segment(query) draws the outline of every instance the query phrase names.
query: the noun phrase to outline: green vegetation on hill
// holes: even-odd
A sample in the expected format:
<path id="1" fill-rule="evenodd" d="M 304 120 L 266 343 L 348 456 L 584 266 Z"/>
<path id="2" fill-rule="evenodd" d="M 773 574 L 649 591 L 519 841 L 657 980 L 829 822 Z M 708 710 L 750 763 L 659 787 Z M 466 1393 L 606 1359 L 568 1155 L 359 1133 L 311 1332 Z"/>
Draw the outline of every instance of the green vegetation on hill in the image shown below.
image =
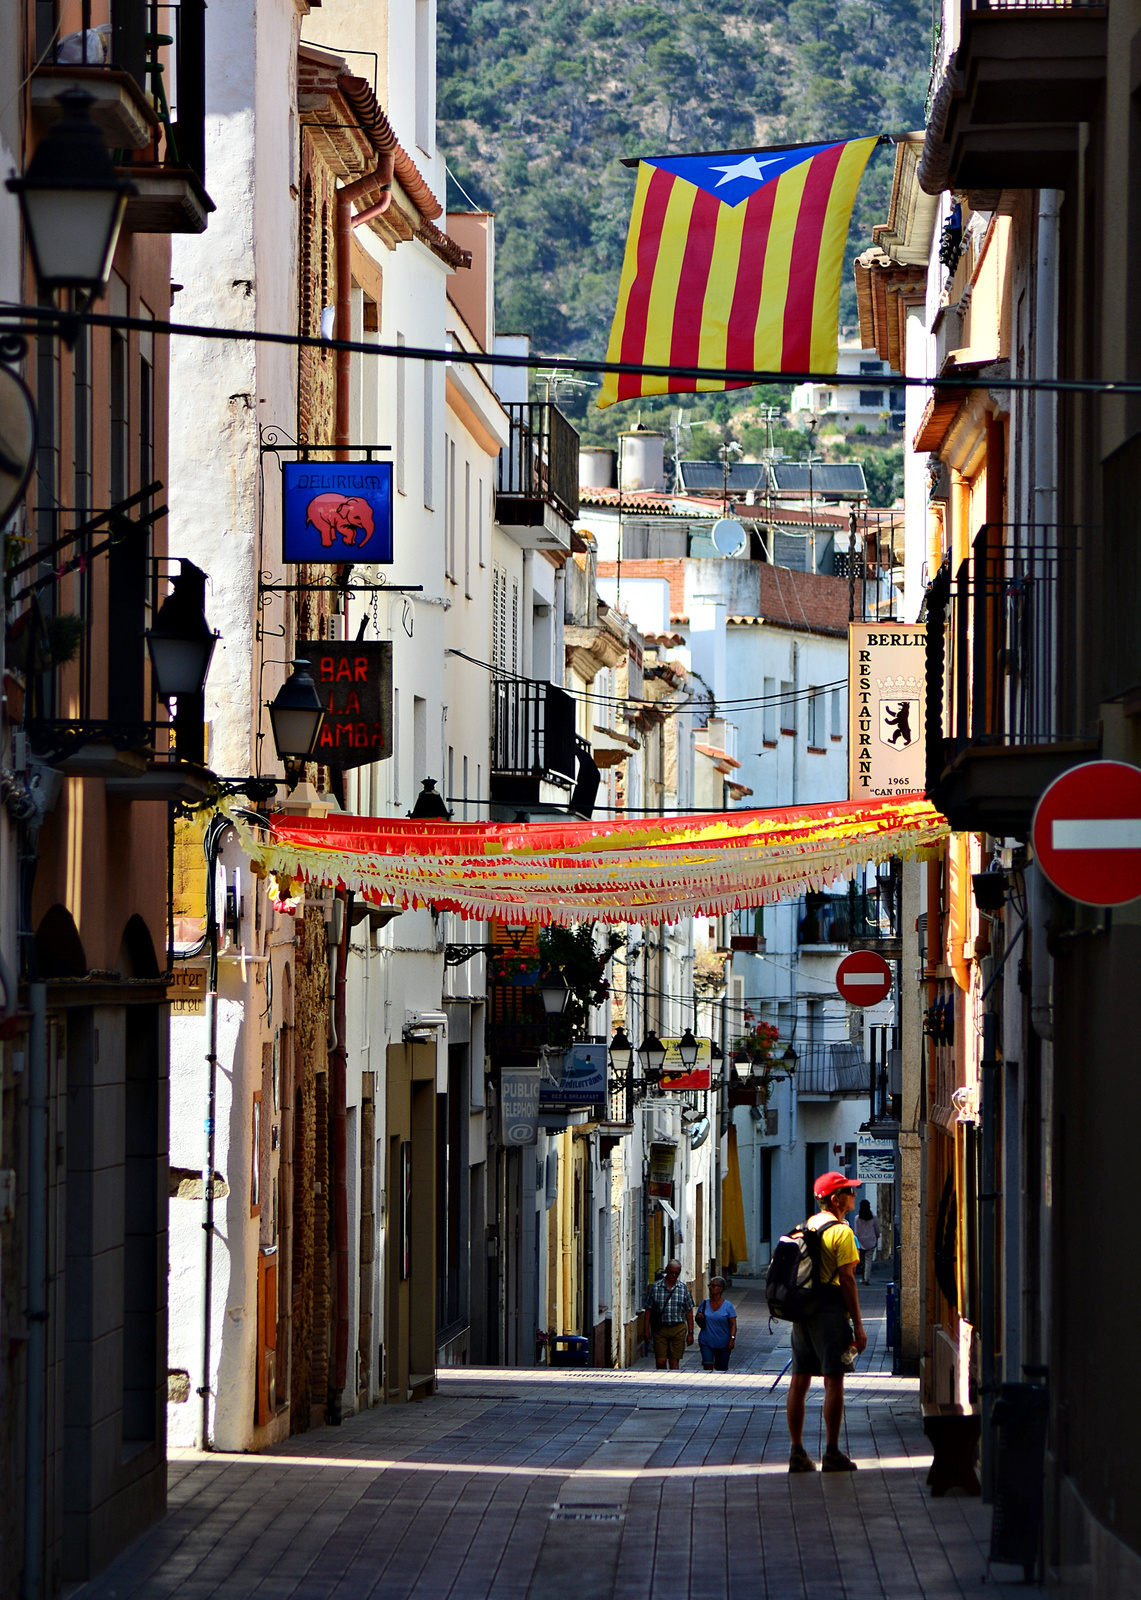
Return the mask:
<path id="1" fill-rule="evenodd" d="M 921 126 L 930 55 L 931 0 L 613 0 L 439 0 L 439 134 L 454 182 L 449 183 L 449 206 L 466 210 L 469 201 L 497 213 L 497 323 L 503 331 L 529 331 L 539 352 L 603 355 L 612 318 L 634 178 L 619 158 L 907 131 Z M 870 242 L 870 226 L 886 214 L 892 158 L 887 148 L 876 152 L 862 186 L 849 242 L 848 261 Z M 559 401 L 586 426 L 584 437 L 600 443 L 633 421 L 636 406 L 648 415 L 677 409 L 678 401 L 632 402 L 599 414 L 579 390 Z M 736 391 L 719 403 L 682 399 L 686 414 L 717 418 L 726 426 L 739 410 L 759 404 L 756 391 Z M 853 334 L 856 321 L 850 266 L 846 267 L 840 322 Z M 766 403 L 784 405 L 784 390 L 777 389 Z"/>

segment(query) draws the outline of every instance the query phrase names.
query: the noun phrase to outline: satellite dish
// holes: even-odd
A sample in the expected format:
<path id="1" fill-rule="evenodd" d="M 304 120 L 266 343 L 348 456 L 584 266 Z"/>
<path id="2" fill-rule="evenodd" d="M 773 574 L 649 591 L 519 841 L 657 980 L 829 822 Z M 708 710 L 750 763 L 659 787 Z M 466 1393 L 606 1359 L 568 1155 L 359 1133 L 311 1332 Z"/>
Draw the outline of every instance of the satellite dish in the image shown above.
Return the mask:
<path id="1" fill-rule="evenodd" d="M 725 517 L 720 519 L 712 526 L 711 539 L 718 553 L 725 557 L 734 557 L 743 554 L 748 545 L 748 536 L 744 525 L 737 518 Z"/>

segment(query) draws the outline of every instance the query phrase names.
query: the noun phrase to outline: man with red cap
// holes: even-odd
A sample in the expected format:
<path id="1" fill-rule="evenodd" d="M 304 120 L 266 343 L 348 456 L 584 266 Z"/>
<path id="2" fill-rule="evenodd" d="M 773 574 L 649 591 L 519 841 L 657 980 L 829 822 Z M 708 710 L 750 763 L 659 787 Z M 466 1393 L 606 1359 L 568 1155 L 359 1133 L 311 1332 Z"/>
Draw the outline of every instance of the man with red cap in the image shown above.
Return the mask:
<path id="1" fill-rule="evenodd" d="M 855 1204 L 854 1190 L 860 1184 L 835 1170 L 816 1178 L 813 1188 L 822 1209 L 808 1220 L 807 1227 L 820 1233 L 818 1282 L 822 1290 L 819 1308 L 810 1318 L 792 1323 L 792 1372 L 787 1399 L 787 1414 L 791 1443 L 789 1472 L 809 1472 L 817 1470 L 802 1443 L 806 1400 L 813 1376 L 823 1376 L 825 1390 L 823 1410 L 827 1445 L 822 1464 L 823 1472 L 855 1471 L 855 1464 L 838 1446 L 843 1415 L 843 1376 L 868 1343 L 860 1312 L 856 1279 L 859 1251 L 855 1235 L 844 1220 Z"/>

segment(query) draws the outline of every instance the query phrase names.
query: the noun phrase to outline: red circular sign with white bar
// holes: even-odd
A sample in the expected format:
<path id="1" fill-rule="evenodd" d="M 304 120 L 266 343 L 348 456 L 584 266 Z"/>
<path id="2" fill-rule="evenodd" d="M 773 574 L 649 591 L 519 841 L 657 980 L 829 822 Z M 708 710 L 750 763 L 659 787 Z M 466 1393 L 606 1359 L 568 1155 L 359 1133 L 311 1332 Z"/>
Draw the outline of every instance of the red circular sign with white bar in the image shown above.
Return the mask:
<path id="1" fill-rule="evenodd" d="M 1141 769 L 1119 761 L 1088 762 L 1063 774 L 1043 792 L 1035 812 L 1032 829 L 1034 855 L 1049 882 L 1070 899 L 1099 908 L 1121 905 L 1141 897 Z"/>
<path id="2" fill-rule="evenodd" d="M 848 954 L 839 964 L 836 974 L 836 984 L 841 997 L 853 1005 L 865 1007 L 874 1005 L 886 998 L 892 988 L 893 976 L 889 962 L 873 951 L 855 951 Z"/>

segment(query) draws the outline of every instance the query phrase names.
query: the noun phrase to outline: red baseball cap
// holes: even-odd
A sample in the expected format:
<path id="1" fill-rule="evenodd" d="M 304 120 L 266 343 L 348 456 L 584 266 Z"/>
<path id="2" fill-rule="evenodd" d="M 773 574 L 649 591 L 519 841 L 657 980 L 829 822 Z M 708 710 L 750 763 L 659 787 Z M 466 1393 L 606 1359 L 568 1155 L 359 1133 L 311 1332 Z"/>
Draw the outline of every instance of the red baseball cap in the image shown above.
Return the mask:
<path id="1" fill-rule="evenodd" d="M 815 1180 L 813 1190 L 816 1197 L 823 1199 L 828 1197 L 838 1190 L 843 1189 L 852 1189 L 861 1186 L 862 1181 L 851 1179 L 841 1172 L 833 1170 L 822 1175 Z"/>

